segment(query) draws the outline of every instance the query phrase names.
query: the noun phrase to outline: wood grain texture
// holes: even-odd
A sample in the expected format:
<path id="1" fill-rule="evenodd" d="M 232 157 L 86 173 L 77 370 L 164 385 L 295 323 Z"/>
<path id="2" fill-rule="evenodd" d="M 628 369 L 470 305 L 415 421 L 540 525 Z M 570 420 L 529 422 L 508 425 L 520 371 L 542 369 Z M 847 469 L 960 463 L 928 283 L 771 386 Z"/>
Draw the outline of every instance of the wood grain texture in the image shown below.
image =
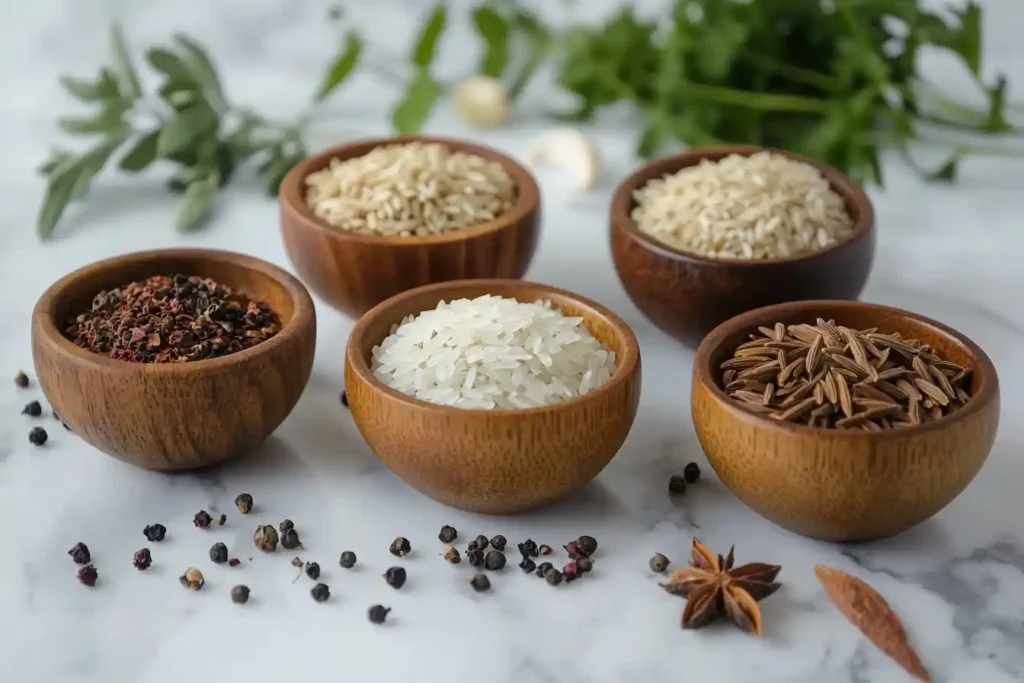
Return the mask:
<path id="1" fill-rule="evenodd" d="M 205 249 L 182 249 L 134 253 L 91 264 L 64 277 L 43 293 L 32 315 L 32 341 L 35 367 L 41 387 L 49 403 L 74 432 L 96 448 L 119 459 L 147 469 L 170 472 L 205 468 L 246 452 L 267 438 L 292 411 L 310 376 L 315 351 L 316 323 L 313 302 L 300 281 L 276 266 L 245 255 Z M 120 361 L 82 349 L 63 336 L 64 320 L 88 307 L 97 292 L 155 275 L 179 273 L 208 277 L 268 304 L 281 316 L 283 330 L 255 347 L 216 359 L 177 364 L 145 364 Z"/>
<path id="2" fill-rule="evenodd" d="M 772 151 L 816 166 L 829 181 L 833 189 L 844 198 L 855 225 L 853 235 L 835 246 L 807 256 L 761 261 L 710 258 L 676 250 L 640 232 L 630 216 L 635 207 L 634 192 L 649 181 L 697 164 L 704 159 L 716 160 L 732 154 L 750 155 L 766 149 L 758 146 L 732 145 L 696 149 L 651 161 L 621 183 L 613 197 L 610 213 L 610 233 L 612 254 L 618 276 L 632 301 L 656 326 L 691 348 L 696 348 L 705 334 L 720 323 L 743 312 L 771 304 L 808 299 L 856 299 L 864 287 L 873 264 L 875 248 L 874 210 L 865 192 L 836 169 L 783 150 Z"/>
<path id="3" fill-rule="evenodd" d="M 502 514 L 524 511 L 555 501 L 585 486 L 610 462 L 626 438 L 636 414 L 641 387 L 641 364 L 637 340 L 626 323 L 607 309 L 578 295 L 548 286 L 512 280 L 475 280 L 433 285 L 410 291 L 383 302 L 361 318 L 351 333 L 346 352 L 345 371 L 347 396 L 354 420 L 371 449 L 393 471 L 415 489 L 444 504 L 468 511 Z M 439 301 L 480 296 L 484 294 L 501 295 L 523 301 L 548 300 L 568 315 L 582 316 L 590 332 L 616 352 L 618 366 L 608 382 L 586 395 L 553 405 L 527 410 L 505 411 L 466 410 L 426 403 L 392 390 L 375 379 L 369 369 L 371 351 L 404 316 L 434 308 Z"/>
<path id="4" fill-rule="evenodd" d="M 709 334 L 699 348 L 694 361 L 691 408 L 696 433 L 710 463 L 725 485 L 752 509 L 785 528 L 813 539 L 842 542 L 870 541 L 894 535 L 927 520 L 949 504 L 971 482 L 987 458 L 996 436 L 1000 406 L 998 376 L 989 356 L 965 336 L 933 320 L 901 310 L 859 302 L 811 301 L 776 305 L 752 311 L 727 321 Z M 971 400 L 963 409 L 941 420 L 915 427 L 876 433 L 817 428 L 778 422 L 744 411 L 720 389 L 721 365 L 758 325 L 813 323 L 818 316 L 858 330 L 876 326 L 881 332 L 896 332 L 932 345 L 941 356 L 972 369 Z"/>
<path id="5" fill-rule="evenodd" d="M 540 207 L 539 189 L 529 170 L 495 149 L 460 140 L 438 137 L 408 135 L 395 137 L 362 140 L 331 148 L 303 160 L 288 173 L 281 185 L 279 195 L 280 220 L 286 250 L 300 277 L 319 297 L 341 312 L 356 317 L 393 295 L 423 285 L 456 280 L 480 278 L 522 278 L 531 263 L 538 242 Z M 411 142 L 442 143 L 451 149 L 474 154 L 503 165 L 516 185 L 517 199 L 510 211 L 492 221 L 461 230 L 438 235 L 399 237 L 356 234 L 331 225 L 315 216 L 304 200 L 304 180 L 311 173 L 326 167 L 335 158 L 344 160 L 364 155 L 379 145 Z"/>

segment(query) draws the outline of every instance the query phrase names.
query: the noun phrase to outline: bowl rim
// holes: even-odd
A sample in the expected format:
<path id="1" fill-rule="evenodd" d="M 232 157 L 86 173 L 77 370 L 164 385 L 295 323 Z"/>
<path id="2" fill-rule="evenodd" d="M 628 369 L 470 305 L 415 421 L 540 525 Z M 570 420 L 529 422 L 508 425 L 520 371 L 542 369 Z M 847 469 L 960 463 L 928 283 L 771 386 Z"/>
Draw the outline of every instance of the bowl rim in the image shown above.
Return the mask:
<path id="1" fill-rule="evenodd" d="M 636 372 L 640 361 L 639 343 L 633 331 L 624 320 L 608 308 L 588 298 L 565 289 L 537 282 L 503 278 L 483 278 L 435 283 L 404 291 L 378 304 L 361 316 L 349 335 L 345 352 L 346 364 L 365 382 L 376 390 L 410 408 L 481 418 L 487 416 L 492 418 L 510 416 L 532 417 L 548 415 L 569 409 L 613 392 Z M 490 410 L 475 408 L 461 408 L 433 403 L 410 396 L 385 385 L 376 378 L 358 350 L 361 340 L 370 324 L 406 300 L 427 293 L 471 287 L 495 287 L 535 288 L 570 300 L 607 321 L 623 342 L 624 352 L 616 354 L 616 368 L 607 381 L 591 391 L 561 402 L 532 408 L 512 410 Z M 510 292 L 502 296 L 515 296 Z"/>
<path id="2" fill-rule="evenodd" d="M 654 158 L 637 168 L 615 188 L 612 198 L 610 212 L 612 225 L 622 230 L 648 250 L 676 260 L 688 260 L 708 265 L 736 268 L 752 268 L 790 265 L 827 256 L 865 238 L 874 231 L 875 217 L 873 204 L 863 188 L 838 169 L 815 159 L 788 150 L 757 145 L 723 144 L 693 148 L 679 153 Z M 715 258 L 695 252 L 678 249 L 663 243 L 641 231 L 631 217 L 631 209 L 634 191 L 654 179 L 696 165 L 704 159 L 720 159 L 733 154 L 748 156 L 765 151 L 784 156 L 810 165 L 818 169 L 837 193 L 849 204 L 856 206 L 859 216 L 850 234 L 827 248 L 800 255 L 765 259 Z M 649 176 L 656 165 L 674 169 L 658 175 Z"/>
<path id="3" fill-rule="evenodd" d="M 724 321 L 705 336 L 695 354 L 693 369 L 694 381 L 699 382 L 729 413 L 731 417 L 759 425 L 799 434 L 821 437 L 832 436 L 860 439 L 885 439 L 911 437 L 931 432 L 943 430 L 984 410 L 998 394 L 998 373 L 989 356 L 969 337 L 949 326 L 926 316 L 900 308 L 867 302 L 840 300 L 802 300 L 771 305 L 751 310 Z M 939 420 L 896 430 L 874 432 L 817 427 L 812 427 L 774 420 L 743 409 L 718 386 L 709 365 L 711 355 L 723 344 L 726 337 L 747 328 L 751 329 L 771 318 L 770 313 L 788 314 L 814 308 L 818 306 L 837 307 L 841 309 L 860 309 L 876 312 L 886 312 L 924 324 L 968 349 L 977 359 L 976 366 L 970 369 L 982 378 L 981 387 L 964 408 Z"/>
<path id="4" fill-rule="evenodd" d="M 526 217 L 540 208 L 540 191 L 536 180 L 528 169 L 509 155 L 495 148 L 464 139 L 452 137 L 410 134 L 362 138 L 328 148 L 307 156 L 290 169 L 280 184 L 278 199 L 281 207 L 288 210 L 305 228 L 318 232 L 328 238 L 365 244 L 396 247 L 414 247 L 463 241 L 518 225 Z M 365 155 L 375 148 L 383 145 L 406 144 L 413 142 L 438 143 L 455 150 L 471 153 L 500 163 L 512 179 L 517 191 L 516 199 L 508 211 L 491 220 L 468 227 L 432 235 L 393 236 L 389 235 L 369 235 L 353 232 L 331 224 L 316 216 L 304 200 L 303 185 L 308 175 L 327 166 L 336 157 L 350 159 Z"/>
<path id="5" fill-rule="evenodd" d="M 297 334 L 315 324 L 315 308 L 310 294 L 298 279 L 283 269 L 263 259 L 232 251 L 203 248 L 169 248 L 134 252 L 92 262 L 73 270 L 49 286 L 37 301 L 32 314 L 33 327 L 57 352 L 70 357 L 76 362 L 110 373 L 129 373 L 142 372 L 153 375 L 182 375 L 223 370 L 272 351 L 289 343 Z M 55 316 L 58 301 L 72 288 L 79 285 L 85 277 L 97 272 L 117 270 L 126 265 L 173 259 L 185 259 L 200 258 L 221 263 L 227 263 L 261 274 L 281 286 L 291 299 L 293 311 L 291 317 L 278 333 L 261 343 L 241 351 L 216 358 L 178 363 L 142 363 L 115 359 L 80 347 L 67 338 L 57 326 Z"/>

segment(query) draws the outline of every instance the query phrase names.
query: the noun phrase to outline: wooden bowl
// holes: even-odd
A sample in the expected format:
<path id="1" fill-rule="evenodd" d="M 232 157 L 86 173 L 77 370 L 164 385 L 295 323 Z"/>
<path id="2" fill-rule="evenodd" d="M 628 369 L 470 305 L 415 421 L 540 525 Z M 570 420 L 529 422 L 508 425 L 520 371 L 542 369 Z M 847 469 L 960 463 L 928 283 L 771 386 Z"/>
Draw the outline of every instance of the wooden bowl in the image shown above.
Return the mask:
<path id="1" fill-rule="evenodd" d="M 360 319 L 350 335 L 345 358 L 346 390 L 351 411 L 360 432 L 376 455 L 410 486 L 446 505 L 468 511 L 503 514 L 533 509 L 563 497 L 585 486 L 608 464 L 624 442 L 636 415 L 641 385 L 641 366 L 638 342 L 626 323 L 603 306 L 567 291 L 540 284 L 498 279 L 441 283 L 411 290 L 381 303 Z M 582 316 L 590 332 L 616 352 L 617 367 L 608 382 L 581 397 L 534 409 L 494 411 L 454 408 L 421 401 L 389 388 L 375 378 L 370 369 L 371 352 L 405 316 L 434 308 L 439 301 L 475 297 L 486 294 L 513 297 L 521 301 L 549 300 L 568 315 Z"/>
<path id="2" fill-rule="evenodd" d="M 610 231 L 612 254 L 618 276 L 632 301 L 656 326 L 691 348 L 696 348 L 705 334 L 720 323 L 743 312 L 771 304 L 808 299 L 856 299 L 864 287 L 873 263 L 875 246 L 874 215 L 872 204 L 863 190 L 834 168 L 786 151 L 770 150 L 816 166 L 844 200 L 856 226 L 850 236 L 832 247 L 806 256 L 765 260 L 715 259 L 670 248 L 640 231 L 630 216 L 635 207 L 634 192 L 650 181 L 700 163 L 702 159 L 717 160 L 732 154 L 751 155 L 765 149 L 757 146 L 731 145 L 696 149 L 650 161 L 621 183 L 613 196 L 610 213 Z"/>
<path id="3" fill-rule="evenodd" d="M 281 183 L 279 194 L 281 225 L 286 250 L 300 278 L 320 297 L 342 313 L 357 317 L 385 299 L 412 288 L 433 283 L 476 278 L 522 278 L 531 263 L 538 240 L 540 207 L 539 188 L 530 172 L 511 158 L 491 148 L 456 139 L 413 135 L 361 140 L 337 146 L 307 158 L 293 167 Z M 326 167 L 332 159 L 345 160 L 365 155 L 378 146 L 416 141 L 442 144 L 451 149 L 471 153 L 503 165 L 517 187 L 517 199 L 509 212 L 495 219 L 469 228 L 436 235 L 399 237 L 357 234 L 332 225 L 315 216 L 305 201 L 305 177 Z"/>
<path id="4" fill-rule="evenodd" d="M 999 390 L 996 369 L 986 354 L 964 335 L 942 324 L 911 312 L 867 303 L 835 301 L 805 301 L 764 307 L 733 318 L 713 330 L 699 347 L 694 362 L 691 408 L 695 429 L 708 460 L 726 486 L 748 506 L 779 525 L 804 536 L 827 541 L 850 542 L 869 541 L 891 536 L 927 520 L 948 505 L 974 479 L 993 445 L 999 419 Z M 929 343 L 940 356 L 972 369 L 971 399 L 965 407 L 940 420 L 914 427 L 878 432 L 814 428 L 777 422 L 742 409 L 720 389 L 721 365 L 758 325 L 813 323 L 819 316 L 856 329 L 874 328 Z"/>
<path id="5" fill-rule="evenodd" d="M 274 431 L 293 409 L 309 378 L 314 357 L 316 325 L 313 302 L 302 284 L 287 272 L 265 261 L 235 253 L 204 249 L 172 249 L 129 254 L 94 263 L 69 274 L 50 287 L 37 302 L 32 318 L 32 341 L 35 368 L 41 388 L 56 414 L 87 442 L 107 454 L 145 469 L 168 472 L 193 470 L 214 465 L 252 449 Z M 208 277 L 269 304 L 281 317 L 283 328 L 278 334 L 256 346 L 221 358 L 176 364 L 145 364 L 117 360 L 80 348 L 63 335 L 65 320 L 90 306 L 95 293 L 155 275 L 180 273 Z"/>

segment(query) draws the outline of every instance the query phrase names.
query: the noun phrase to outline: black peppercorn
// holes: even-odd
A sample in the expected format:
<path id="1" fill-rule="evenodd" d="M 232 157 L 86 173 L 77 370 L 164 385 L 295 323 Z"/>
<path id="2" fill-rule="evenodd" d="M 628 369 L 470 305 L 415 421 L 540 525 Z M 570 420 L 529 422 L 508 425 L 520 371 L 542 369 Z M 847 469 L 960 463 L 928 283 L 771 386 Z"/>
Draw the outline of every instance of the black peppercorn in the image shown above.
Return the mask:
<path id="1" fill-rule="evenodd" d="M 446 546 L 442 554 L 445 560 L 452 564 L 459 564 L 461 561 L 461 555 L 458 550 L 458 549 L 453 546 Z"/>
<path id="2" fill-rule="evenodd" d="M 488 577 L 483 574 L 476 574 L 468 581 L 475 592 L 485 592 L 491 588 L 491 583 Z"/>
<path id="3" fill-rule="evenodd" d="M 385 572 L 384 577 L 387 584 L 393 588 L 400 589 L 405 584 L 407 577 L 406 570 L 402 567 L 391 567 Z"/>
<path id="4" fill-rule="evenodd" d="M 339 563 L 342 568 L 349 569 L 353 568 L 357 562 L 357 558 L 355 553 L 351 551 L 345 551 L 341 553 Z"/>
<path id="5" fill-rule="evenodd" d="M 250 594 L 250 589 L 244 585 L 237 585 L 231 589 L 231 598 L 233 603 L 238 604 L 244 604 L 248 601 Z"/>
<path id="6" fill-rule="evenodd" d="M 152 542 L 160 542 L 164 540 L 166 533 L 166 529 L 164 525 L 158 523 L 151 525 L 147 525 L 144 529 L 143 533 L 147 539 Z"/>
<path id="7" fill-rule="evenodd" d="M 29 433 L 29 442 L 36 446 L 42 446 L 48 441 L 48 435 L 44 428 L 38 427 L 34 427 Z"/>
<path id="8" fill-rule="evenodd" d="M 411 551 L 411 546 L 409 540 L 403 537 L 397 537 L 392 543 L 389 548 L 389 552 L 393 555 L 400 558 L 407 556 Z"/>
<path id="9" fill-rule="evenodd" d="M 550 555 L 554 550 L 548 545 L 544 544 L 540 545 L 538 549 L 539 555 L 544 556 Z"/>
<path id="10" fill-rule="evenodd" d="M 98 579 L 98 573 L 94 566 L 90 565 L 85 566 L 80 568 L 77 574 L 78 580 L 83 584 L 89 587 L 94 587 Z"/>
<path id="11" fill-rule="evenodd" d="M 518 544 L 518 551 L 525 557 L 537 557 L 539 554 L 539 550 L 537 545 L 532 539 L 528 539 L 525 541 Z"/>
<path id="12" fill-rule="evenodd" d="M 489 543 L 493 549 L 500 551 L 504 551 L 507 543 L 507 539 L 502 535 L 498 534 L 491 538 Z"/>
<path id="13" fill-rule="evenodd" d="M 306 562 L 304 570 L 307 576 L 314 581 L 319 579 L 320 575 L 320 567 L 318 563 L 314 562 Z"/>
<path id="14" fill-rule="evenodd" d="M 649 559 L 649 566 L 651 570 L 656 573 L 661 573 L 666 570 L 670 563 L 669 559 L 664 555 L 660 553 L 656 553 Z"/>
<path id="15" fill-rule="evenodd" d="M 493 550 L 486 553 L 484 564 L 487 570 L 502 570 L 506 565 L 506 556 L 500 551 Z"/>
<path id="16" fill-rule="evenodd" d="M 384 624 L 388 615 L 391 610 L 390 608 L 386 608 L 381 605 L 373 605 L 368 610 L 368 617 L 370 622 L 376 624 Z"/>
<path id="17" fill-rule="evenodd" d="M 674 475 L 670 478 L 669 485 L 669 490 L 670 494 L 679 495 L 685 494 L 687 486 L 685 476 L 679 475 Z"/>
<path id="18" fill-rule="evenodd" d="M 518 565 L 524 573 L 530 573 L 536 571 L 536 564 L 531 558 L 524 556 L 522 560 Z"/>
<path id="19" fill-rule="evenodd" d="M 247 493 L 242 493 L 237 496 L 235 500 L 235 504 L 241 514 L 247 514 L 252 510 L 254 502 L 252 496 Z M 243 585 L 241 588 L 245 588 Z"/>
<path id="20" fill-rule="evenodd" d="M 224 543 L 219 542 L 212 545 L 209 551 L 209 555 L 212 562 L 219 564 L 225 563 L 229 560 L 228 553 L 228 549 Z"/>
<path id="21" fill-rule="evenodd" d="M 281 521 L 279 525 L 279 529 L 282 534 L 286 533 L 290 530 L 294 529 L 294 523 L 290 519 L 286 519 Z"/>
<path id="22" fill-rule="evenodd" d="M 298 557 L 294 557 L 290 562 L 291 566 L 302 569 L 303 563 L 302 559 Z"/>
<path id="23" fill-rule="evenodd" d="M 466 554 L 467 561 L 470 565 L 475 567 L 482 566 L 484 562 L 484 553 L 479 550 L 468 550 Z"/>
<path id="24" fill-rule="evenodd" d="M 701 470 L 699 466 L 696 462 L 690 462 L 684 467 L 683 476 L 688 484 L 695 484 L 701 477 Z"/>
<path id="25" fill-rule="evenodd" d="M 451 544 L 457 539 L 458 535 L 457 531 L 454 527 L 447 525 L 443 525 L 440 531 L 438 537 L 441 542 L 445 544 Z"/>
<path id="26" fill-rule="evenodd" d="M 227 515 L 222 513 L 216 520 L 217 525 L 222 526 L 226 524 L 227 516 L 225 516 Z"/>
<path id="27" fill-rule="evenodd" d="M 25 405 L 22 411 L 22 415 L 27 415 L 33 417 L 39 417 L 42 413 L 42 409 L 40 403 L 37 401 L 31 401 Z"/>
<path id="28" fill-rule="evenodd" d="M 147 548 L 142 548 L 134 553 L 133 560 L 133 566 L 139 570 L 146 570 L 152 565 L 152 558 L 150 550 Z"/>
<path id="29" fill-rule="evenodd" d="M 592 559 L 588 557 L 583 556 L 576 559 L 575 562 L 577 568 L 580 574 L 589 573 L 593 568 L 594 564 Z"/>
<path id="30" fill-rule="evenodd" d="M 324 602 L 328 600 L 330 596 L 330 591 L 328 585 L 321 583 L 317 583 L 310 591 L 313 599 L 317 602 Z"/>
<path id="31" fill-rule="evenodd" d="M 549 571 L 553 570 L 553 565 L 549 562 L 544 562 L 537 566 L 536 575 L 541 578 L 544 578 Z"/>
<path id="32" fill-rule="evenodd" d="M 544 577 L 546 581 L 549 585 L 555 586 L 559 585 L 563 581 L 563 577 L 562 573 L 555 569 L 552 569 L 546 573 Z"/>
<path id="33" fill-rule="evenodd" d="M 286 530 L 281 536 L 280 539 L 281 546 L 285 549 L 292 549 L 301 548 L 302 545 L 297 532 L 294 528 Z"/>
<path id="34" fill-rule="evenodd" d="M 193 521 L 195 527 L 202 529 L 209 529 L 210 525 L 213 521 L 213 518 L 205 510 L 201 510 L 195 514 Z"/>
<path id="35" fill-rule="evenodd" d="M 598 545 L 597 540 L 591 536 L 585 535 L 581 535 L 577 540 L 578 546 L 581 553 L 588 557 L 592 557 L 596 552 Z"/>
<path id="36" fill-rule="evenodd" d="M 22 388 L 27 388 L 30 384 L 28 376 L 22 371 L 18 371 L 14 378 L 14 382 L 17 387 Z"/>
<path id="37" fill-rule="evenodd" d="M 348 403 L 347 393 L 343 390 L 340 397 L 340 400 L 341 404 L 347 408 L 349 407 L 349 401 Z"/>
<path id="38" fill-rule="evenodd" d="M 261 550 L 265 552 L 272 552 L 276 551 L 279 539 L 277 531 L 273 526 L 267 525 L 260 525 L 254 534 L 254 544 Z"/>
<path id="39" fill-rule="evenodd" d="M 468 544 L 467 547 L 470 550 L 474 550 L 485 551 L 489 545 L 489 541 L 486 537 L 482 535 L 478 535 L 475 539 Z"/>
<path id="40" fill-rule="evenodd" d="M 78 542 L 67 553 L 73 560 L 76 564 L 83 565 L 89 564 L 91 560 L 91 555 L 89 549 L 84 543 Z"/>

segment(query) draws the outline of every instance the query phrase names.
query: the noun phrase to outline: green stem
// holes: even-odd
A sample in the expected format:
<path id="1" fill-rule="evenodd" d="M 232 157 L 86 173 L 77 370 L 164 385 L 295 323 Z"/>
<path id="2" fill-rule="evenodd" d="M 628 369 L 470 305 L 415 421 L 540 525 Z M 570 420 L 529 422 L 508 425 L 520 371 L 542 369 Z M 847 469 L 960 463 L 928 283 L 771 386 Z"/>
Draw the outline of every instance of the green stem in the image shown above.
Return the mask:
<path id="1" fill-rule="evenodd" d="M 877 131 L 858 135 L 855 139 L 857 143 L 863 145 L 908 146 L 921 146 L 958 152 L 963 155 L 1000 158 L 1024 158 L 1024 149 L 965 144 L 952 141 L 933 138 L 916 138 L 910 139 L 891 133 Z"/>
<path id="2" fill-rule="evenodd" d="M 824 74 L 815 71 L 787 64 L 767 55 L 752 52 L 740 54 L 741 59 L 751 65 L 794 82 L 808 85 L 829 92 L 836 90 L 837 86 L 834 80 Z"/>
<path id="3" fill-rule="evenodd" d="M 786 94 L 754 93 L 737 89 L 687 82 L 680 84 L 683 96 L 724 105 L 744 107 L 753 110 L 798 113 L 826 113 L 829 109 L 829 103 L 821 99 Z"/>

